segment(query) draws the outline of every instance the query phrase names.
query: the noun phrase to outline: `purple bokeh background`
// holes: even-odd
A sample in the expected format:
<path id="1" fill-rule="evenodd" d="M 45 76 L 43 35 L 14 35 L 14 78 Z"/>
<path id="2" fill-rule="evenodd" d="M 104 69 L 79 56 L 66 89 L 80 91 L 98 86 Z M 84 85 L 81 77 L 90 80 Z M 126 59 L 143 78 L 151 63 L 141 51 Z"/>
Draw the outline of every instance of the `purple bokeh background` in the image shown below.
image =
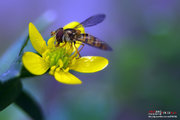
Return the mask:
<path id="1" fill-rule="evenodd" d="M 82 85 L 75 86 L 65 85 L 57 82 L 53 77 L 48 75 L 40 76 L 30 79 L 23 80 L 24 89 L 28 91 L 41 105 L 46 116 L 47 120 L 106 120 L 142 120 L 147 119 L 147 112 L 152 109 L 156 110 L 161 109 L 178 112 L 180 104 L 177 104 L 180 99 L 179 92 L 179 78 L 180 68 L 179 64 L 180 48 L 179 36 L 180 20 L 180 1 L 176 0 L 152 0 L 148 1 L 142 0 L 93 0 L 89 1 L 79 0 L 68 0 L 64 1 L 56 0 L 23 1 L 23 0 L 16 1 L 10 0 L 0 1 L 0 55 L 2 55 L 24 32 L 28 27 L 29 22 L 34 22 L 41 15 L 48 11 L 53 11 L 54 15 L 52 17 L 56 16 L 56 20 L 46 31 L 42 32 L 44 38 L 50 38 L 50 32 L 73 21 L 82 21 L 88 17 L 95 14 L 102 13 L 106 14 L 106 18 L 104 22 L 96 26 L 85 29 L 85 31 L 107 42 L 113 48 L 112 52 L 103 51 L 87 46 L 86 45 L 81 55 L 96 55 L 105 57 L 109 59 L 109 65 L 105 70 L 92 74 L 84 74 L 73 72 L 79 78 L 83 81 Z M 15 105 L 12 105 L 0 113 L 0 119 L 31 119 L 18 109 Z"/>

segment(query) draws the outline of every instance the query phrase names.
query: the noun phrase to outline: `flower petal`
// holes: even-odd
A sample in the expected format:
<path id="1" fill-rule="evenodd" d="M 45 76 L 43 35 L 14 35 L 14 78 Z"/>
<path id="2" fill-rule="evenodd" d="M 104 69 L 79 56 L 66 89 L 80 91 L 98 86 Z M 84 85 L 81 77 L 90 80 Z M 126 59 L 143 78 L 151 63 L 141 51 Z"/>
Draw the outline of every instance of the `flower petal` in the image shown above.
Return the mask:
<path id="1" fill-rule="evenodd" d="M 56 36 L 52 37 L 49 39 L 47 45 L 48 43 L 48 48 L 52 48 L 55 47 L 55 40 L 56 42 L 55 37 Z"/>
<path id="2" fill-rule="evenodd" d="M 69 72 L 65 72 L 61 70 L 56 70 L 54 75 L 56 80 L 62 83 L 67 84 L 75 84 L 73 85 L 77 84 L 81 84 L 83 82 L 76 77 L 70 73 Z"/>
<path id="3" fill-rule="evenodd" d="M 49 68 L 48 62 L 47 64 L 44 59 L 43 59 L 38 55 L 32 52 L 25 52 L 22 58 L 22 61 L 26 69 L 31 73 L 37 75 L 41 75 L 45 73 Z"/>
<path id="4" fill-rule="evenodd" d="M 32 44 L 32 45 L 37 52 L 41 54 L 47 49 L 46 41 L 45 41 L 35 26 L 31 23 L 29 23 L 29 34 L 30 40 Z"/>
<path id="5" fill-rule="evenodd" d="M 82 57 L 76 60 L 76 62 L 69 68 L 71 69 L 78 72 L 85 73 L 91 73 L 99 71 L 105 68 L 108 64 L 108 60 L 106 58 L 98 56 L 84 56 L 86 57 Z"/>
<path id="6" fill-rule="evenodd" d="M 73 22 L 72 22 L 68 24 L 63 27 L 64 30 L 69 28 L 73 28 L 80 24 L 80 23 L 75 21 Z M 82 25 L 76 29 L 79 30 L 82 32 L 80 33 L 85 33 L 84 27 Z"/>

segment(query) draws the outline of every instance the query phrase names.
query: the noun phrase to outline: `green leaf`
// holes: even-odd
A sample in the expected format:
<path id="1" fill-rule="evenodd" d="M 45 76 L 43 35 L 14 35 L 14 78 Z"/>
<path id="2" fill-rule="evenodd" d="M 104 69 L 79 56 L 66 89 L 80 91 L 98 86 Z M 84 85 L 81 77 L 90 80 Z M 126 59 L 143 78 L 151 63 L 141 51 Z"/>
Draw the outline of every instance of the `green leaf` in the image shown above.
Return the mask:
<path id="1" fill-rule="evenodd" d="M 19 54 L 19 56 L 22 56 L 24 48 L 25 48 L 28 43 L 29 39 L 29 35 L 28 35 L 21 48 Z"/>
<path id="2" fill-rule="evenodd" d="M 14 61 L 10 68 L 4 73 L 0 75 L 0 111 L 7 107 L 9 105 L 13 102 L 15 101 L 15 100 L 18 96 L 21 91 L 22 87 L 21 82 L 19 78 L 20 74 L 19 74 L 21 70 L 22 64 L 20 60 L 21 58 L 21 56 L 19 56 L 16 61 Z"/>
<path id="3" fill-rule="evenodd" d="M 0 59 L 0 75 L 7 71 L 9 68 L 11 64 L 17 57 L 17 55 L 22 54 L 23 54 L 23 49 L 27 46 L 25 45 L 30 45 L 28 44 L 27 44 L 29 39 L 27 38 L 28 34 L 28 27 L 27 25 L 27 30 L 25 30 L 25 31 L 19 39 L 11 46 L 10 47 L 2 56 Z M 56 13 L 52 11 L 48 11 L 46 12 L 42 15 L 34 22 L 39 30 L 40 31 L 42 31 L 46 29 L 49 25 L 53 23 L 56 17 Z"/>
<path id="4" fill-rule="evenodd" d="M 23 35 L 19 40 L 18 42 L 17 42 L 8 49 L 0 59 L 0 66 L 1 64 L 0 70 L 0 74 L 2 74 L 7 71 L 8 71 L 9 68 L 14 61 L 18 61 L 16 60 L 20 58 L 18 57 L 17 59 L 17 57 L 20 53 L 20 49 L 21 49 L 24 43 L 24 40 L 25 42 L 27 36 L 25 36 Z"/>
<path id="5" fill-rule="evenodd" d="M 0 111 L 7 107 L 9 105 L 16 100 L 16 99 L 19 95 L 21 91 L 22 87 L 22 85 L 20 79 L 16 78 L 9 80 L 8 82 L 0 83 Z"/>
<path id="6" fill-rule="evenodd" d="M 22 62 L 21 60 L 23 48 L 25 47 L 28 40 L 28 36 L 27 38 L 22 46 L 21 50 L 15 61 L 12 63 L 10 67 L 7 71 L 0 75 L 0 110 L 2 110 L 12 103 L 13 102 L 15 101 L 21 91 L 22 87 L 22 85 L 19 77 L 20 75 L 20 74 L 22 67 Z"/>
<path id="7" fill-rule="evenodd" d="M 36 75 L 31 74 L 23 65 L 21 72 L 20 78 L 35 77 L 34 76 Z"/>
<path id="8" fill-rule="evenodd" d="M 16 63 L 15 61 L 7 71 L 0 75 L 0 80 L 2 83 L 7 82 L 14 79 L 15 78 L 19 77 L 20 76 L 20 72 L 22 67 L 22 65 L 21 61 L 16 61 Z M 19 60 L 18 58 L 17 60 Z"/>
<path id="9" fill-rule="evenodd" d="M 41 109 L 34 99 L 24 91 L 22 91 L 19 97 L 16 99 L 15 104 L 17 105 L 23 110 L 34 120 L 43 120 L 44 118 L 43 113 L 42 115 L 42 111 Z"/>
<path id="10" fill-rule="evenodd" d="M 28 34 L 28 30 L 26 30 L 26 32 L 18 39 L 16 43 L 11 46 L 3 55 L 0 59 L 0 100 L 0 110 L 2 110 L 13 102 L 15 101 L 22 89 L 22 85 L 20 79 L 20 78 L 33 76 L 32 74 L 28 73 L 29 72 L 25 70 L 22 64 L 21 56 L 22 57 L 24 50 L 24 48 L 29 44 L 27 44 L 29 40 Z M 35 23 L 37 23 L 40 30 L 41 31 L 43 30 L 55 20 L 53 19 L 49 16 L 52 12 L 47 12 L 41 16 Z"/>

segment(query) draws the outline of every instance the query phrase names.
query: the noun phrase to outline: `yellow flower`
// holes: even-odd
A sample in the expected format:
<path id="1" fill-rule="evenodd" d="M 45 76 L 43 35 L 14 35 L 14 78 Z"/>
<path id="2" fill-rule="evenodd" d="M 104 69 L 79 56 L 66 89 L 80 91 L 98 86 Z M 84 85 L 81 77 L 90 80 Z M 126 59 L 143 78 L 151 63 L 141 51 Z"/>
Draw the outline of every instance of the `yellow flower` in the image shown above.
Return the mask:
<path id="1" fill-rule="evenodd" d="M 62 83 L 67 84 L 80 84 L 83 82 L 69 72 L 69 70 L 72 70 L 83 73 L 91 73 L 99 71 L 103 69 L 108 65 L 108 61 L 106 58 L 98 56 L 86 56 L 79 58 L 74 48 L 68 42 L 65 46 L 61 47 L 56 47 L 56 42 L 55 37 L 51 37 L 48 41 L 47 44 L 39 32 L 36 28 L 31 22 L 29 25 L 29 34 L 30 40 L 34 48 L 39 54 L 38 54 L 31 52 L 25 52 L 22 58 L 22 61 L 26 69 L 31 73 L 35 75 L 41 75 L 45 73 L 49 70 L 49 74 L 54 76 L 56 80 Z M 79 24 L 78 22 L 72 22 L 63 27 L 63 29 L 72 28 Z M 85 28 L 82 27 L 78 28 L 81 32 L 82 33 L 84 33 L 84 29 Z M 81 46 L 78 44 L 76 44 L 76 48 L 77 47 Z M 60 46 L 61 46 L 65 43 L 61 43 Z"/>

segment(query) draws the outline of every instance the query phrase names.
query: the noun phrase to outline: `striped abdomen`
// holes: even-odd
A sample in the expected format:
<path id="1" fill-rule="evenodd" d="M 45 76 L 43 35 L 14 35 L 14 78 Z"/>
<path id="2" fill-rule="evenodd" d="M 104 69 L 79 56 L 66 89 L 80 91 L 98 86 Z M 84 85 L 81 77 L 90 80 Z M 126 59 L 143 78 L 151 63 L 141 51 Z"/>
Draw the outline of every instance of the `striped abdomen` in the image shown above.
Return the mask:
<path id="1" fill-rule="evenodd" d="M 105 50 L 112 50 L 112 48 L 106 43 L 91 35 L 87 34 L 81 34 L 81 36 L 76 40 L 79 41 L 80 41 L 87 44 L 100 49 Z"/>

